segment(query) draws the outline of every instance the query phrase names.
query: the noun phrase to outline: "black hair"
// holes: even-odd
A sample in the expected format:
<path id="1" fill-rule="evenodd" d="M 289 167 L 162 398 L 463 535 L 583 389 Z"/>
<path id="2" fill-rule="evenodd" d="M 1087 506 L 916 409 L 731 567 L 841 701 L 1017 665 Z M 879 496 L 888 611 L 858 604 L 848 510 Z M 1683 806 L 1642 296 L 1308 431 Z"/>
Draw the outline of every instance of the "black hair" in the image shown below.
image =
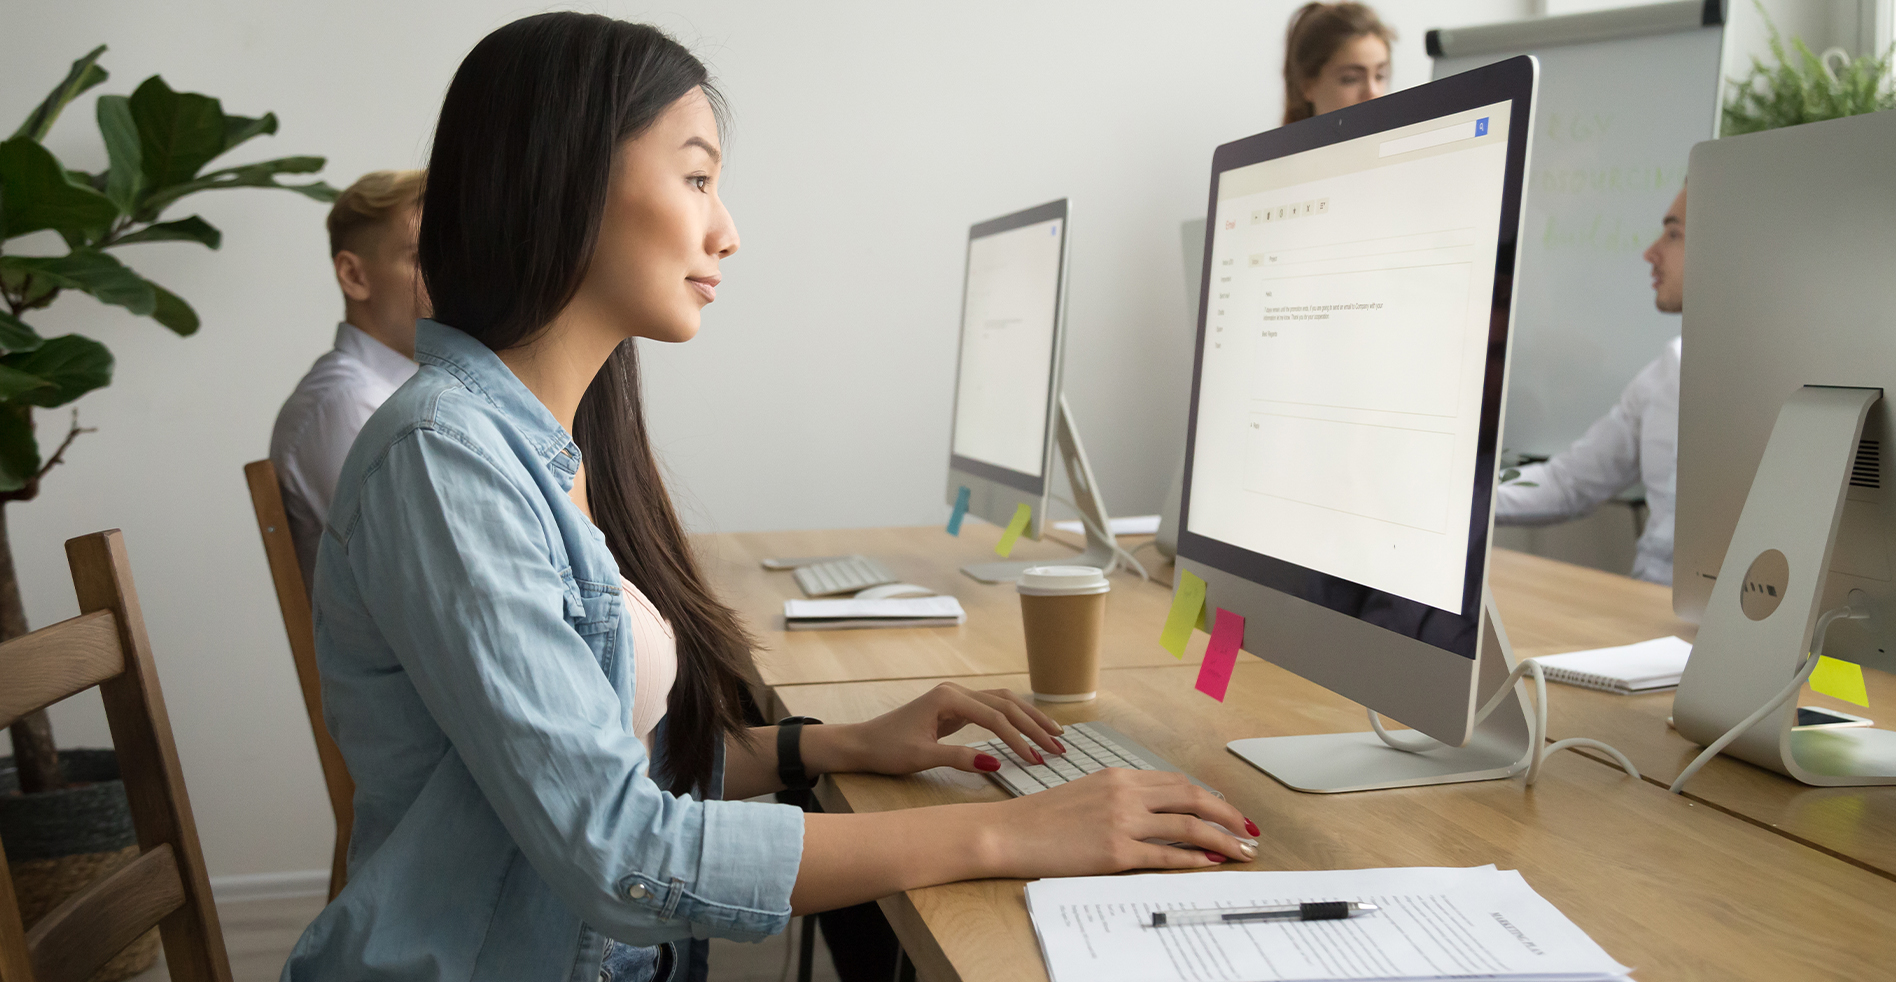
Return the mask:
<path id="1" fill-rule="evenodd" d="M 724 106 L 703 65 L 688 50 L 657 28 L 590 14 L 559 12 L 518 19 L 486 36 L 465 58 L 449 87 L 435 135 L 419 233 L 419 265 L 439 322 L 463 331 L 497 352 L 528 344 L 572 301 L 589 269 L 602 221 L 615 153 L 685 95 L 701 89 L 722 125 Z M 695 561 L 652 451 L 642 410 L 636 343 L 627 339 L 611 355 L 580 401 L 572 434 L 583 456 L 589 505 L 623 576 L 639 587 L 671 624 L 678 648 L 678 675 L 669 697 L 665 749 L 657 767 L 678 794 L 710 779 L 718 747 L 726 737 L 749 738 L 744 713 L 747 682 L 754 677 L 750 638 L 734 613 L 711 595 Z"/>

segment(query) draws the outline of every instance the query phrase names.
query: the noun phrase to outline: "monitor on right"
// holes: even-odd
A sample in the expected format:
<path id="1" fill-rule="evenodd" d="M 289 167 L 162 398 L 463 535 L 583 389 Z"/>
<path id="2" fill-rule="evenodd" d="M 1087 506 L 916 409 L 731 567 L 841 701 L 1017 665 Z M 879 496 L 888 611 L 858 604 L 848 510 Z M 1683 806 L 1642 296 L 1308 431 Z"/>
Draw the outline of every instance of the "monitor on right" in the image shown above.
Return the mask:
<path id="1" fill-rule="evenodd" d="M 1701 624 L 1671 711 L 1680 735 L 1813 785 L 1896 784 L 1896 732 L 1888 726 L 1813 731 L 1795 729 L 1799 672 L 1815 671 L 1811 652 L 1874 670 L 1896 667 L 1896 495 L 1889 463 L 1896 367 L 1896 112 L 1881 112 L 1698 143 L 1688 169 L 1673 598 L 1676 612 Z"/>
<path id="2" fill-rule="evenodd" d="M 1177 555 L 1179 568 L 1205 579 L 1209 607 L 1245 618 L 1244 648 L 1447 744 L 1439 753 L 1400 753 L 1367 733 L 1239 740 L 1231 750 L 1300 791 L 1335 791 L 1505 777 L 1526 751 L 1520 710 L 1504 708 L 1484 731 L 1475 726 L 1476 699 L 1496 690 L 1510 667 L 1484 596 L 1523 188 L 1537 71 L 1533 58 L 1519 57 L 1221 146 L 1214 157 Z"/>

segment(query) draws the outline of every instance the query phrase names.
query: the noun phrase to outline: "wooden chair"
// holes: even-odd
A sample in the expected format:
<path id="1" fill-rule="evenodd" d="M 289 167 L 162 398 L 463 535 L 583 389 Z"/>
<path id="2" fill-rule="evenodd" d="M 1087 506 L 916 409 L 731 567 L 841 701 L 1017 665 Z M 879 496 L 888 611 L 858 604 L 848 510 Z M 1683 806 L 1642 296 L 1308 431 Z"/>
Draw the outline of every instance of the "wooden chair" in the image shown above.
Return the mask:
<path id="1" fill-rule="evenodd" d="M 244 469 L 273 580 L 335 819 L 336 832 L 328 897 L 333 900 L 346 884 L 346 864 L 352 826 L 354 785 L 341 753 L 326 728 L 314 645 L 312 609 L 285 512 L 280 487 L 272 461 L 265 459 L 246 464 Z"/>
<path id="2" fill-rule="evenodd" d="M 23 926 L 11 876 L 0 867 L 0 982 L 84 982 L 103 964 L 154 926 L 160 929 L 170 977 L 178 982 L 229 982 L 231 976 L 220 927 L 149 644 L 120 532 L 111 530 L 67 540 L 66 548 L 81 615 L 0 645 L 0 727 L 95 685 L 100 689 L 140 849 L 138 858 L 63 902 L 26 931 Z"/>

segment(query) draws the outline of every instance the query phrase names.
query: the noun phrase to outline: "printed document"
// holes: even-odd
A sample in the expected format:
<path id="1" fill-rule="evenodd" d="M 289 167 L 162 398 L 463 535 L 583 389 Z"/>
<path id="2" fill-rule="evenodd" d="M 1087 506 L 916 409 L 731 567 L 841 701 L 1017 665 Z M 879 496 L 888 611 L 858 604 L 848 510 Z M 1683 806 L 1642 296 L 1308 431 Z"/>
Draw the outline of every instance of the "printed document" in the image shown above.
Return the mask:
<path id="1" fill-rule="evenodd" d="M 1518 872 L 1484 868 L 1409 868 L 1299 872 L 1227 872 L 1048 879 L 1028 884 L 1025 894 L 1052 982 L 1277 982 L 1283 980 L 1481 979 L 1486 980 L 1614 980 L 1629 972 L 1527 884 Z M 1381 910 L 1338 920 L 1310 921 L 1279 920 L 1220 925 L 1151 927 L 1151 912 L 1162 910 L 1243 907 L 1316 901 L 1356 901 L 1378 904 Z"/>

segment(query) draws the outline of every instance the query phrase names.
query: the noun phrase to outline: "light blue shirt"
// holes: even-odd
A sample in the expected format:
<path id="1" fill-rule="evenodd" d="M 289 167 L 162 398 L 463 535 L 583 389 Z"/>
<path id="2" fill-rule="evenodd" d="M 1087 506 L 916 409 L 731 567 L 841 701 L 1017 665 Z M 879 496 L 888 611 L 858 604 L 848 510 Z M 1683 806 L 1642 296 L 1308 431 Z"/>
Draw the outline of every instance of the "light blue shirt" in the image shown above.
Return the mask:
<path id="1" fill-rule="evenodd" d="M 370 418 L 346 458 L 320 546 L 315 581 L 316 641 L 327 723 L 357 784 L 348 886 L 305 931 L 283 972 L 284 980 L 560 980 L 594 982 L 608 937 L 636 947 L 713 936 L 754 941 L 784 930 L 802 849 L 803 815 L 793 806 L 677 797 L 660 788 L 632 724 L 634 665 L 617 567 L 602 535 L 567 497 L 581 456 L 566 431 L 490 349 L 457 330 L 424 319 L 417 331 L 418 372 Z"/>

